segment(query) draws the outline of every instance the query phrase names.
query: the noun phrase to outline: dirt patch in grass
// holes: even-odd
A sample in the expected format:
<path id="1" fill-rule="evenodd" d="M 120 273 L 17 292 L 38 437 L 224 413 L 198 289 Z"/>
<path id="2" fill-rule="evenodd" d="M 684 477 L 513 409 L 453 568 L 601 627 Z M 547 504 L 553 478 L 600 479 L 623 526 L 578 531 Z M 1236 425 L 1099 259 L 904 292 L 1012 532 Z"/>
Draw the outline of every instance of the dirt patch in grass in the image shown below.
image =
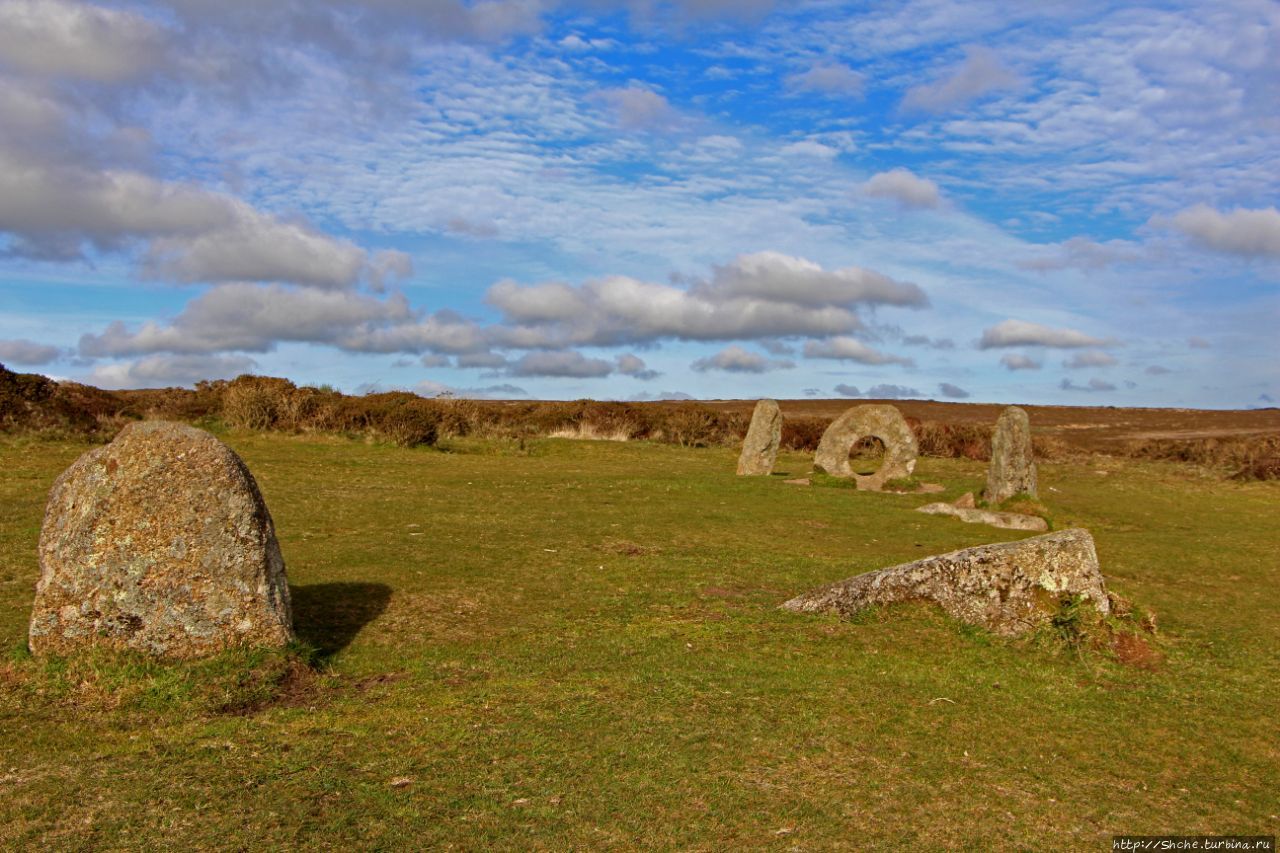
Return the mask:
<path id="1" fill-rule="evenodd" d="M 642 545 L 628 540 L 607 540 L 600 545 L 601 550 L 616 555 L 630 557 L 648 556 L 659 552 L 658 547 Z"/>
<path id="2" fill-rule="evenodd" d="M 1123 665 L 1150 671 L 1155 671 L 1161 668 L 1165 661 L 1165 657 L 1147 638 L 1127 632 L 1117 632 L 1112 637 L 1111 650 L 1117 661 Z"/>

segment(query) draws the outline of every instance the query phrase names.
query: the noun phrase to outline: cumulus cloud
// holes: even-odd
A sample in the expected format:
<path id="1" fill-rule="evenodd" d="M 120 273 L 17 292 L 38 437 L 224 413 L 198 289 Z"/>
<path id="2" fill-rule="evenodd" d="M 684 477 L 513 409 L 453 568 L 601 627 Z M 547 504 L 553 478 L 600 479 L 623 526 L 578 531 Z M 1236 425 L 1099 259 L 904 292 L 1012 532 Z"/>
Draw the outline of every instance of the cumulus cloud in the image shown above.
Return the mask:
<path id="1" fill-rule="evenodd" d="M 820 341 L 806 341 L 803 351 L 805 358 L 847 360 L 872 365 L 898 364 L 906 366 L 914 366 L 913 359 L 896 356 L 878 351 L 851 337 L 840 336 Z"/>
<path id="2" fill-rule="evenodd" d="M 1114 366 L 1118 363 L 1118 359 L 1108 353 L 1098 350 L 1087 350 L 1075 354 L 1069 359 L 1063 362 L 1063 366 L 1069 369 L 1097 368 Z"/>
<path id="3" fill-rule="evenodd" d="M 1091 378 L 1086 385 L 1079 385 L 1073 382 L 1069 379 L 1064 378 L 1061 382 L 1059 387 L 1063 390 L 1074 391 L 1097 392 L 1111 392 L 1117 390 L 1115 385 L 1099 378 Z"/>
<path id="4" fill-rule="evenodd" d="M 921 178 L 906 168 L 896 168 L 873 176 L 861 186 L 864 194 L 872 197 L 893 199 L 905 207 L 916 208 L 937 208 L 940 203 L 940 193 L 938 185 L 932 180 Z"/>
<path id="5" fill-rule="evenodd" d="M 48 364 L 60 358 L 64 352 L 58 347 L 42 344 L 25 339 L 0 340 L 0 363 L 37 366 Z"/>
<path id="6" fill-rule="evenodd" d="M 1096 338 L 1072 329 L 1048 327 L 1040 324 L 1012 319 L 1009 319 L 985 330 L 979 343 L 981 349 L 1001 348 L 1020 346 L 1038 346 L 1060 348 L 1073 348 L 1096 347 L 1114 345 L 1114 341 Z"/>
<path id="7" fill-rule="evenodd" d="M 1043 247 L 1042 253 L 1018 261 L 1017 265 L 1022 268 L 1040 272 L 1046 272 L 1072 268 L 1089 271 L 1103 269 L 1118 263 L 1135 261 L 1140 257 L 1129 242 L 1116 240 L 1100 243 L 1084 237 L 1075 237 L 1058 244 Z"/>
<path id="8" fill-rule="evenodd" d="M 771 360 L 760 354 L 751 352 L 737 346 L 731 346 L 713 355 L 697 360 L 690 365 L 693 370 L 703 372 L 715 370 L 736 373 L 750 373 L 757 374 L 782 369 L 794 369 L 795 363 L 788 360 Z"/>
<path id="9" fill-rule="evenodd" d="M 516 347 L 626 344 L 670 339 L 708 341 L 788 337 L 793 336 L 823 337 L 848 333 L 863 326 L 857 311 L 863 305 L 926 306 L 928 299 L 920 288 L 863 268 L 853 267 L 829 271 L 809 261 L 773 252 L 742 255 L 727 265 L 714 267 L 710 279 L 697 281 L 688 289 L 617 276 L 594 280 L 577 287 L 557 282 L 523 286 L 511 281 L 498 282 L 487 293 L 486 300 L 501 312 L 508 327 L 502 334 L 507 345 Z"/>
<path id="10" fill-rule="evenodd" d="M 843 64 L 831 62 L 818 62 L 805 71 L 789 75 L 783 80 L 788 89 L 796 91 L 806 91 L 850 97 L 861 96 L 866 81 L 863 75 Z"/>
<path id="11" fill-rule="evenodd" d="M 45 163 L 0 147 L 0 231 L 16 235 L 31 254 L 46 253 L 51 245 L 61 257 L 79 257 L 79 243 L 88 242 L 103 250 L 117 248 L 130 239 L 148 242 L 141 269 L 146 276 L 179 282 L 282 281 L 324 288 L 350 288 L 364 278 L 380 283 L 389 275 L 407 272 L 407 258 L 398 253 L 373 257 L 350 241 L 325 235 L 299 222 L 287 222 L 257 210 L 238 199 L 192 185 L 162 181 L 129 170 L 96 170 L 73 164 Z"/>
<path id="12" fill-rule="evenodd" d="M 939 383 L 940 394 L 945 398 L 952 399 L 967 399 L 972 396 L 968 391 L 954 384 L 946 382 Z"/>
<path id="13" fill-rule="evenodd" d="M 1280 257 L 1280 210 L 1274 207 L 1255 209 L 1238 208 L 1224 214 L 1205 204 L 1199 204 L 1182 211 L 1170 218 L 1152 217 L 1151 224 L 1161 227 L 1172 228 L 1184 234 L 1201 247 L 1220 252 L 1248 256 Z"/>
<path id="14" fill-rule="evenodd" d="M 372 324 L 407 321 L 413 316 L 403 295 L 381 300 L 352 291 L 322 291 L 277 285 L 263 286 L 240 283 L 217 286 L 191 301 L 168 326 L 150 322 L 131 332 L 122 322 L 111 323 L 101 334 L 86 334 L 79 340 L 80 355 L 91 357 L 119 357 L 161 352 L 178 353 L 210 353 L 227 350 L 268 352 L 280 341 L 295 341 L 341 345 L 359 329 Z"/>
<path id="15" fill-rule="evenodd" d="M 613 112 L 617 123 L 623 130 L 657 130 L 669 128 L 678 123 L 679 115 L 666 98 L 660 94 L 649 89 L 633 86 L 626 88 L 605 89 L 596 95 L 597 99 L 606 104 Z"/>
<path id="16" fill-rule="evenodd" d="M 507 357 L 501 354 L 490 351 L 484 351 L 459 354 L 456 358 L 456 364 L 458 368 L 468 368 L 499 369 L 505 367 L 508 363 Z"/>
<path id="17" fill-rule="evenodd" d="M 648 381 L 659 377 L 662 373 L 648 368 L 644 360 L 631 353 L 617 355 L 616 362 L 617 373 L 630 376 L 643 381 Z"/>
<path id="18" fill-rule="evenodd" d="M 1011 371 L 1024 370 L 1039 370 L 1042 366 L 1041 362 L 1024 354 L 1010 353 L 1004 355 L 1000 360 L 1001 364 Z"/>
<path id="19" fill-rule="evenodd" d="M 236 355 L 153 355 L 138 360 L 99 365 L 92 370 L 86 380 L 90 384 L 107 389 L 148 388 L 180 386 L 190 386 L 202 380 L 228 379 L 253 370 L 257 364 L 251 357 Z"/>
<path id="20" fill-rule="evenodd" d="M 439 368 L 452 366 L 452 361 L 449 356 L 437 354 L 426 354 L 421 357 L 419 361 L 422 367 L 431 368 Z M 408 366 L 408 361 L 403 364 L 398 360 L 395 366 Z"/>
<path id="21" fill-rule="evenodd" d="M 66 79 L 116 83 L 134 79 L 151 71 L 163 61 L 168 48 L 166 31 L 147 18 L 131 11 L 63 0 L 4 0 L 0 5 L 0 66 L 27 74 Z"/>
<path id="22" fill-rule="evenodd" d="M 513 376 L 534 377 L 597 378 L 607 377 L 614 372 L 614 364 L 607 360 L 596 358 L 589 358 L 576 351 L 547 351 L 543 352 L 532 352 L 509 364 L 508 369 Z"/>
<path id="23" fill-rule="evenodd" d="M 841 383 L 833 388 L 837 394 L 847 397 L 861 397 L 869 399 L 891 399 L 918 398 L 922 396 L 921 392 L 913 388 L 891 384 L 878 384 L 862 392 L 857 387 Z"/>
<path id="24" fill-rule="evenodd" d="M 994 51 L 983 47 L 967 48 L 965 60 L 940 79 L 931 83 L 919 85 L 908 90 L 903 101 L 903 109 L 935 113 L 952 110 L 995 91 L 1012 88 L 1020 83 L 1018 76 L 1004 65 Z"/>

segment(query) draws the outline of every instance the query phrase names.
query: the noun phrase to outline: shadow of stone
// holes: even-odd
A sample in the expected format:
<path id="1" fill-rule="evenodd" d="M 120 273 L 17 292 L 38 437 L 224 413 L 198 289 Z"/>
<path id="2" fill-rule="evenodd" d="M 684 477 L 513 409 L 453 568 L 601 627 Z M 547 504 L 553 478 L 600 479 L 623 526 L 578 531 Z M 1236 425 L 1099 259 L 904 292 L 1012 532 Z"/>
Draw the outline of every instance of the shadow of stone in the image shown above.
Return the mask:
<path id="1" fill-rule="evenodd" d="M 384 584 L 359 582 L 334 582 L 290 587 L 295 632 L 300 640 L 316 649 L 322 658 L 330 657 L 348 646 L 364 627 L 384 612 L 391 598 L 392 588 Z"/>

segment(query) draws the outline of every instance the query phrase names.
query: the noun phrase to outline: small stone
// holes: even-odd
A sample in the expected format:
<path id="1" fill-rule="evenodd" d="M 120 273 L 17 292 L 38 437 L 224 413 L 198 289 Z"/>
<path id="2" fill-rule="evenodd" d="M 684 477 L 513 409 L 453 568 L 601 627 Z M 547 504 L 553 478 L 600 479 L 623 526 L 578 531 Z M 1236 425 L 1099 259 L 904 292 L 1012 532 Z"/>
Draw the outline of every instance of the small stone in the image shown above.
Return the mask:
<path id="1" fill-rule="evenodd" d="M 811 478 L 797 478 L 795 479 L 788 479 L 783 482 L 786 484 L 800 486 L 811 486 Z"/>
<path id="2" fill-rule="evenodd" d="M 772 473 L 780 443 L 783 418 L 778 402 L 770 399 L 762 399 L 757 404 L 742 449 L 738 463 L 737 472 L 739 476 L 766 476 Z"/>
<path id="3" fill-rule="evenodd" d="M 976 500 L 973 492 L 966 492 L 952 504 L 954 507 L 965 509 L 971 509 L 976 508 Z"/>
<path id="4" fill-rule="evenodd" d="M 1040 517 L 1017 513 L 965 508 L 960 508 L 953 504 L 938 502 L 919 507 L 916 511 L 934 515 L 949 515 L 968 523 L 980 523 L 1006 529 L 1033 531 L 1045 531 L 1049 529 L 1046 520 Z"/>
<path id="5" fill-rule="evenodd" d="M 288 585 L 273 523 L 252 474 L 232 450 L 208 433 L 182 424 L 155 421 L 129 424 L 111 444 L 85 453 L 57 479 L 50 494 L 39 543 L 40 575 L 29 631 L 29 645 L 34 655 L 67 654 L 91 645 L 127 649 L 169 659 L 191 659 L 241 645 L 283 646 L 293 639 Z"/>
<path id="6" fill-rule="evenodd" d="M 833 422 L 824 433 L 815 455 L 814 467 L 836 477 L 855 480 L 859 490 L 880 491 L 887 481 L 909 477 L 914 470 L 918 452 L 916 437 L 897 408 L 887 405 L 864 405 L 851 408 Z M 884 459 L 879 469 L 872 474 L 864 475 L 855 473 L 849 462 L 849 454 L 857 442 L 866 436 L 880 439 L 885 447 Z"/>
<path id="7" fill-rule="evenodd" d="M 998 419 L 992 439 L 991 457 L 984 499 L 990 504 L 997 504 L 1021 493 L 1037 498 L 1037 474 L 1028 415 L 1021 407 L 1010 406 L 1003 411 Z"/>
<path id="8" fill-rule="evenodd" d="M 1110 612 L 1110 604 L 1091 535 L 1084 529 L 1072 529 L 1017 541 L 960 550 L 864 574 L 805 593 L 781 605 L 794 612 L 834 614 L 849 618 L 867 607 L 919 600 L 933 601 L 955 619 L 984 627 L 1002 636 L 1017 636 L 1050 623 L 1064 596 L 1078 595 L 1088 600 L 1104 615 Z"/>

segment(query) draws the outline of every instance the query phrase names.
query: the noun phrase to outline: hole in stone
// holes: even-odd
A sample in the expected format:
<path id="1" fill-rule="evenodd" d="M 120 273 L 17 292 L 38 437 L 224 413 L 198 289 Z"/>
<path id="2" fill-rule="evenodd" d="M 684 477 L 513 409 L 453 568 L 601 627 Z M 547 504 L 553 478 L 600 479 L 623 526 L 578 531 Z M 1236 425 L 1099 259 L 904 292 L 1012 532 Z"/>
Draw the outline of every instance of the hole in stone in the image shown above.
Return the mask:
<path id="1" fill-rule="evenodd" d="M 850 450 L 850 467 L 856 474 L 865 475 L 875 474 L 884 462 L 886 448 L 882 440 L 873 436 L 866 436 L 858 440 Z"/>

